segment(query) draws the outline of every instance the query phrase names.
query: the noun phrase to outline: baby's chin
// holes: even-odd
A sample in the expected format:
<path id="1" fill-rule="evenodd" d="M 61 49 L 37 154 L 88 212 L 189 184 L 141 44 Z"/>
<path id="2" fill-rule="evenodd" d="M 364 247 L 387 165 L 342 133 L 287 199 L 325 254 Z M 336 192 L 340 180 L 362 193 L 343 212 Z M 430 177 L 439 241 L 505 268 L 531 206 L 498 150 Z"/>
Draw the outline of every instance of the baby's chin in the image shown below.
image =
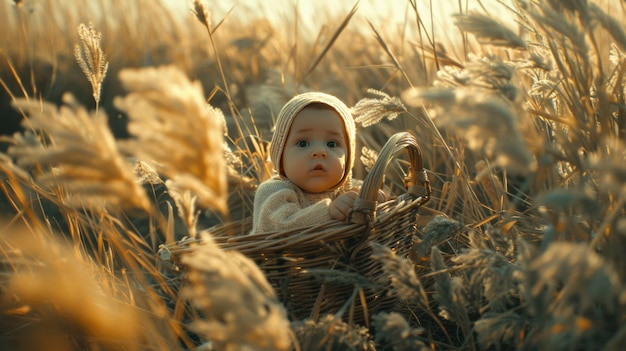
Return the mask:
<path id="1" fill-rule="evenodd" d="M 306 193 L 311 194 L 319 194 L 327 192 L 334 191 L 340 188 L 341 188 L 341 182 L 339 182 L 332 186 L 327 186 L 305 185 L 301 185 L 295 184 Z"/>

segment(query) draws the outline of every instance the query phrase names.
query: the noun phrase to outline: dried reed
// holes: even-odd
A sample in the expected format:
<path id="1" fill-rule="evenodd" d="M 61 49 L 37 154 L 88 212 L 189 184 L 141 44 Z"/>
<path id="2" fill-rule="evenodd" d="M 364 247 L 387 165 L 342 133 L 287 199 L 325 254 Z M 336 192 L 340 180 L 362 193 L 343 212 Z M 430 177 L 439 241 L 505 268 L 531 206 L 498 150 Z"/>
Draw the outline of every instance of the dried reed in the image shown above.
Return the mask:
<path id="1" fill-rule="evenodd" d="M 115 101 L 116 106 L 127 113 L 130 119 L 128 130 L 136 138 L 120 143 L 122 149 L 154 167 L 158 173 L 170 179 L 167 187 L 190 191 L 198 198 L 198 205 L 219 210 L 226 214 L 226 172 L 225 168 L 223 139 L 225 125 L 223 113 L 205 102 L 201 85 L 197 82 L 192 82 L 178 69 L 172 66 L 155 68 L 131 69 L 120 71 L 120 79 L 129 93 L 124 97 L 118 97 Z"/>
<path id="2" fill-rule="evenodd" d="M 1 208 L 27 225 L 34 244 L 9 240 L 10 227 L 3 227 L 0 237 L 1 348 L 162 349 L 194 348 L 199 341 L 188 335 L 187 321 L 209 349 L 443 349 L 456 350 L 619 349 L 626 339 L 623 319 L 625 302 L 624 215 L 625 57 L 624 6 L 608 1 L 552 1 L 514 1 L 506 7 L 519 27 L 513 30 L 483 6 L 480 13 L 460 8 L 455 22 L 463 36 L 462 41 L 429 27 L 417 1 L 410 1 L 404 24 L 386 23 L 380 31 L 368 20 L 370 32 L 351 27 L 359 14 L 354 9 L 342 19 L 328 18 L 317 33 L 302 31 L 298 14 L 281 25 L 260 21 L 251 24 L 231 16 L 212 26 L 207 4 L 193 3 L 202 32 L 182 20 L 178 25 L 159 3 L 140 1 L 135 6 L 98 2 L 109 20 L 97 24 L 107 38 L 120 37 L 120 42 L 100 49 L 100 33 L 80 23 L 75 57 L 90 82 L 97 107 L 121 92 L 115 84 L 102 84 L 107 68 L 103 50 L 111 60 L 111 70 L 168 62 L 185 68 L 209 87 L 222 83 L 207 94 L 216 107 L 224 90 L 232 130 L 225 147 L 223 114 L 209 107 L 201 87 L 173 67 L 123 71 L 120 78 L 130 95 L 118 97 L 117 106 L 129 115 L 131 140 L 114 141 L 101 113 L 90 114 L 76 102 L 56 98 L 78 79 L 66 68 L 75 40 L 58 19 L 75 29 L 78 17 L 89 18 L 88 7 L 42 2 L 40 7 L 22 1 L 0 5 L 0 26 L 10 35 L 2 48 L 0 82 L 8 100 L 26 112 L 25 132 L 1 140 L 12 143 L 9 154 L 0 153 L 1 188 L 7 200 Z M 256 265 L 234 252 L 224 252 L 208 239 L 183 258 L 190 274 L 182 281 L 156 270 L 153 249 L 162 242 L 161 229 L 169 242 L 179 224 L 192 236 L 204 218 L 199 208 L 238 209 L 245 218 L 255 185 L 270 174 L 265 149 L 275 111 L 295 91 L 311 89 L 334 91 L 348 102 L 357 101 L 354 109 L 366 128 L 359 132 L 365 163 L 373 161 L 380 141 L 400 128 L 417 134 L 424 148 L 435 196 L 429 203 L 438 215 L 419 231 L 409 261 L 381 245 L 372 248 L 390 278 L 389 293 L 405 301 L 373 317 L 370 330 L 341 321 L 336 315 L 289 323 Z M 172 197 L 164 222 L 138 184 L 165 186 Z M 363 288 L 370 283 L 357 274 L 315 270 L 308 272 L 323 281 L 348 280 Z M 146 225 L 137 225 L 126 210 L 136 207 L 151 211 Z M 65 229 L 60 237 L 71 241 L 72 249 L 59 248 L 55 226 Z M 365 87 L 375 87 L 375 98 L 359 101 Z M 118 148 L 136 161 L 136 176 Z M 207 55 L 205 33 L 209 32 L 211 55 Z M 61 216 L 49 205 L 50 200 L 63 211 Z"/>
<path id="3" fill-rule="evenodd" d="M 135 180 L 135 176 L 129 163 L 121 154 L 115 140 L 108 127 L 106 115 L 102 114 L 91 115 L 70 96 L 66 94 L 65 105 L 59 108 L 49 103 L 38 103 L 21 99 L 15 100 L 15 106 L 27 112 L 28 117 L 24 122 L 24 128 L 30 128 L 41 135 L 36 139 L 28 137 L 29 132 L 15 139 L 15 145 L 9 148 L 8 153 L 17 159 L 17 164 L 30 170 L 34 176 L 38 184 L 46 189 L 63 188 L 65 204 L 79 209 L 84 206 L 114 210 L 121 209 L 138 209 L 150 212 L 151 206 L 144 191 Z"/>
<path id="4" fill-rule="evenodd" d="M 100 46 L 101 33 L 96 32 L 91 22 L 88 28 L 82 22 L 77 29 L 80 41 L 80 44 L 75 45 L 74 55 L 81 69 L 88 79 L 92 87 L 92 94 L 96 104 L 96 113 L 97 113 L 100 101 L 101 89 L 102 83 L 106 75 L 109 64 Z"/>
<path id="5" fill-rule="evenodd" d="M 192 323 L 193 330 L 207 339 L 215 342 L 226 350 L 244 349 L 265 350 L 287 350 L 290 346 L 289 325 L 284 307 L 279 303 L 272 288 L 255 263 L 238 252 L 221 250 L 213 241 L 209 235 L 203 237 L 202 243 L 183 255 L 181 262 L 189 268 L 187 278 L 189 285 L 182 290 L 182 297 L 190 301 L 201 314 Z"/>

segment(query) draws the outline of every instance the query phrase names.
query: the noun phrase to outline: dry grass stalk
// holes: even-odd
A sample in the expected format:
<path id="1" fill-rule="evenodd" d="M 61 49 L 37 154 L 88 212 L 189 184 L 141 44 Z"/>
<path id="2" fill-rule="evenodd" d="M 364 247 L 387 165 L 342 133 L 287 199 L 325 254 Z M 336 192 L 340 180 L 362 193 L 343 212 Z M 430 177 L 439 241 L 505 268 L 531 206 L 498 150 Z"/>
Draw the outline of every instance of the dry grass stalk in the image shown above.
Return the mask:
<path id="1" fill-rule="evenodd" d="M 166 66 L 158 68 L 127 69 L 120 72 L 120 79 L 130 94 L 115 99 L 115 105 L 129 115 L 130 121 L 128 127 L 129 131 L 136 139 L 120 143 L 124 150 L 135 155 L 139 159 L 152 165 L 158 172 L 171 180 L 167 187 L 191 191 L 198 199 L 198 206 L 213 208 L 226 213 L 226 194 L 227 190 L 223 140 L 224 126 L 224 117 L 221 111 L 207 104 L 204 99 L 202 87 L 199 82 L 191 82 L 183 72 L 172 66 Z"/>
<path id="2" fill-rule="evenodd" d="M 189 300 L 202 315 L 192 322 L 192 329 L 205 338 L 214 342 L 225 350 L 287 350 L 291 345 L 289 324 L 284 308 L 278 301 L 271 286 L 254 262 L 235 251 L 222 251 L 208 234 L 204 233 L 201 244 L 194 246 L 184 254 L 181 260 L 188 269 L 187 277 L 189 284 L 182 292 L 182 297 Z"/>
<path id="3" fill-rule="evenodd" d="M 75 45 L 74 55 L 79 65 L 91 84 L 92 88 L 92 94 L 96 104 L 96 112 L 99 106 L 102 83 L 106 75 L 109 64 L 100 46 L 101 33 L 97 33 L 90 22 L 88 27 L 81 23 L 77 29 L 80 41 L 80 44 Z"/>
<path id="4" fill-rule="evenodd" d="M 98 208 L 105 207 L 112 210 L 121 209 L 141 209 L 149 211 L 151 207 L 145 193 L 136 180 L 130 164 L 123 158 L 109 129 L 106 115 L 100 114 L 91 116 L 84 108 L 76 104 L 68 94 L 65 98 L 66 104 L 58 108 L 52 104 L 16 99 L 15 105 L 29 114 L 24 123 L 26 128 L 32 128 L 43 133 L 41 139 L 49 139 L 49 145 L 45 146 L 39 142 L 29 141 L 26 136 L 16 138 L 17 144 L 9 148 L 8 154 L 16 158 L 19 166 L 38 170 L 33 170 L 37 183 L 46 188 L 60 187 L 66 191 L 66 204 L 78 208 L 85 206 Z"/>

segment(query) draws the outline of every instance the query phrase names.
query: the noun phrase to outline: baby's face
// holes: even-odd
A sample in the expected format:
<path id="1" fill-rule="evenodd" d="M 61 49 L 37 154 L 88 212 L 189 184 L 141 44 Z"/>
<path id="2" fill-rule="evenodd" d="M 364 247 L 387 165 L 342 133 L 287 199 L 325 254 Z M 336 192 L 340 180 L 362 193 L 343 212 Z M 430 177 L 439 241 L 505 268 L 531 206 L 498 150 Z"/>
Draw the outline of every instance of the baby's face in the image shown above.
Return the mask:
<path id="1" fill-rule="evenodd" d="M 282 159 L 283 169 L 287 178 L 304 191 L 310 193 L 317 193 L 326 191 L 337 185 L 342 179 L 344 175 L 349 144 L 347 138 L 343 122 L 337 112 L 329 108 L 319 107 L 305 107 L 295 118 L 291 126 L 284 149 Z"/>

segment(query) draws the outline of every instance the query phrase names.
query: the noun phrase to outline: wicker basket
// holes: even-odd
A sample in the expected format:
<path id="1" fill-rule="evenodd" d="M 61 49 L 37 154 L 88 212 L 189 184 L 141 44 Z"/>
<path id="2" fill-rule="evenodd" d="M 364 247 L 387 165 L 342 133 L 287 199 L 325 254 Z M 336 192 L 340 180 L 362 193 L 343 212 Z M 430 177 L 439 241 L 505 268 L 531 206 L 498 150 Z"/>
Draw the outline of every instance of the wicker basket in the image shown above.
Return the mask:
<path id="1" fill-rule="evenodd" d="M 263 271 L 287 309 L 291 318 L 300 319 L 316 316 L 323 313 L 336 313 L 351 302 L 351 318 L 356 321 L 369 321 L 368 316 L 379 310 L 388 308 L 393 301 L 386 293 L 389 285 L 389 278 L 382 270 L 381 264 L 371 257 L 372 249 L 369 243 L 376 242 L 395 250 L 397 254 L 404 255 L 409 250 L 416 232 L 417 210 L 430 199 L 430 186 L 424 166 L 421 150 L 415 138 L 410 133 L 402 132 L 393 135 L 382 148 L 375 164 L 365 178 L 351 215 L 350 222 L 331 221 L 312 227 L 249 235 L 239 235 L 251 231 L 252 223 L 250 218 L 213 227 L 207 230 L 223 249 L 239 251 L 255 261 Z M 380 204 L 376 202 L 378 191 L 383 185 L 387 167 L 392 159 L 402 150 L 407 150 L 410 167 L 404 180 L 405 192 L 394 199 Z M 371 283 L 355 287 L 354 279 L 333 279 L 325 281 L 311 272 L 318 270 L 335 270 L 339 278 L 344 274 L 347 278 L 359 275 Z M 166 257 L 175 259 L 178 254 L 185 251 L 194 240 L 190 239 L 162 246 L 162 250 L 166 250 Z"/>

